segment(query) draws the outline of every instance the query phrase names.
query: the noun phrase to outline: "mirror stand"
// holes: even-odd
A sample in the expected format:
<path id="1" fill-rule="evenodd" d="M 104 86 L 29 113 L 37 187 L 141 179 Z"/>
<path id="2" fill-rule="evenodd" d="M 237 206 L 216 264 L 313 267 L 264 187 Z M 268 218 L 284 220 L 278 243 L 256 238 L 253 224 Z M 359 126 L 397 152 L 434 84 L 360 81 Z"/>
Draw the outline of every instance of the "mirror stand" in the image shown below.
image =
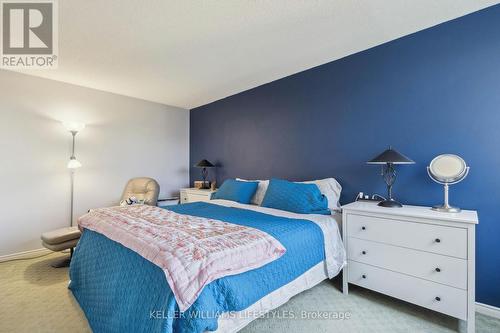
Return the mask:
<path id="1" fill-rule="evenodd" d="M 462 210 L 461 209 L 457 207 L 453 207 L 449 205 L 449 186 L 446 182 L 444 185 L 444 204 L 442 205 L 433 206 L 433 210 L 441 212 L 452 213 L 458 213 Z"/>

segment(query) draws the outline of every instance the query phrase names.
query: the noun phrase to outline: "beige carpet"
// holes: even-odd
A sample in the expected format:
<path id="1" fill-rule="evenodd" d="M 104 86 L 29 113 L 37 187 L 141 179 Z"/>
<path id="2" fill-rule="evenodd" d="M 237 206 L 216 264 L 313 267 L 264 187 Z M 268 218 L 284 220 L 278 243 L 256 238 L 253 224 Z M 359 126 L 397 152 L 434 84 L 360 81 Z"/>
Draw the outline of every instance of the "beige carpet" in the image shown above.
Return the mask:
<path id="1" fill-rule="evenodd" d="M 423 332 L 457 332 L 459 322 L 453 318 L 430 311 L 360 288 L 353 287 L 346 298 L 338 289 L 338 282 L 326 281 L 316 287 L 297 296 L 266 318 L 256 320 L 242 331 L 246 333 L 255 332 L 313 332 L 317 333 L 326 332 L 368 332 Z M 83 313 L 67 287 L 68 281 L 68 269 L 53 269 L 49 263 L 65 255 L 53 254 L 41 258 L 0 263 L 0 332 L 90 332 L 89 327 Z M 482 333 L 500 333 L 500 321 L 477 313 L 476 318 L 476 331 Z M 331 317 L 340 312 L 350 312 L 351 318 L 346 320 L 328 319 L 305 320 L 300 318 L 304 311 L 318 311 Z M 279 317 L 295 315 L 297 319 Z"/>

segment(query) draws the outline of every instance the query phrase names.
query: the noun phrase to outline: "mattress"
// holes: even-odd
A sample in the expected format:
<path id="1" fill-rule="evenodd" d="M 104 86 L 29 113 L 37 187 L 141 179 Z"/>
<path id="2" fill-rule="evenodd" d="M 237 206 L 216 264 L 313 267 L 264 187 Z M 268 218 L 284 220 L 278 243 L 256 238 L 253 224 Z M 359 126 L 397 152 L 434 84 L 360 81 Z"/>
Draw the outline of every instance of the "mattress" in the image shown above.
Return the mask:
<path id="1" fill-rule="evenodd" d="M 255 270 L 219 279 L 206 286 L 201 295 L 189 310 L 179 316 L 178 308 L 161 269 L 132 251 L 98 233 L 88 230 L 84 232 L 75 252 L 70 269 L 70 288 L 86 315 L 92 329 L 97 332 L 133 331 L 164 332 L 198 332 L 209 331 L 234 332 L 249 323 L 255 316 L 237 316 L 237 320 L 227 315 L 255 308 L 261 311 L 268 311 L 282 304 L 298 292 L 309 288 L 327 277 L 336 276 L 345 263 L 345 251 L 341 242 L 338 224 L 339 216 L 304 215 L 221 200 L 214 200 L 209 203 L 196 203 L 167 207 L 179 213 L 217 219 L 229 222 L 259 228 L 277 239 L 288 249 L 283 257 Z M 199 313 L 213 315 L 197 317 Z"/>
<path id="2" fill-rule="evenodd" d="M 325 235 L 325 242 L 329 242 L 334 246 L 324 249 L 330 253 L 328 265 L 326 260 L 317 264 L 294 280 L 265 296 L 244 310 L 230 313 L 225 313 L 219 316 L 217 333 L 233 333 L 242 329 L 252 321 L 281 306 L 295 296 L 338 274 L 345 264 L 345 252 L 340 237 L 342 222 L 342 216 L 339 212 L 335 212 L 330 216 L 315 215 L 313 219 L 323 227 L 322 229 Z M 294 218 L 304 218 L 304 214 L 300 214 L 252 205 L 240 204 L 232 201 L 220 200 L 212 200 L 217 204 L 254 210 L 275 215 Z M 310 219 L 311 215 L 306 217 Z M 331 225 L 334 220 L 334 225 Z"/>
<path id="3" fill-rule="evenodd" d="M 261 317 L 270 311 L 275 309 L 286 303 L 294 296 L 317 285 L 328 278 L 325 261 L 314 266 L 291 282 L 265 296 L 261 299 L 244 310 L 236 312 L 223 314 L 218 320 L 218 326 L 217 333 L 233 333 L 240 330 L 254 320 Z"/>
<path id="4" fill-rule="evenodd" d="M 294 219 L 303 219 L 311 221 L 320 227 L 323 233 L 324 238 L 325 264 L 328 277 L 332 278 L 339 273 L 346 263 L 346 254 L 341 236 L 342 218 L 342 213 L 334 211 L 332 215 L 306 214 L 300 214 L 276 209 L 252 205 L 243 204 L 232 201 L 216 199 L 209 202 L 211 203 L 228 207 L 232 207 L 260 212 L 266 214 Z"/>

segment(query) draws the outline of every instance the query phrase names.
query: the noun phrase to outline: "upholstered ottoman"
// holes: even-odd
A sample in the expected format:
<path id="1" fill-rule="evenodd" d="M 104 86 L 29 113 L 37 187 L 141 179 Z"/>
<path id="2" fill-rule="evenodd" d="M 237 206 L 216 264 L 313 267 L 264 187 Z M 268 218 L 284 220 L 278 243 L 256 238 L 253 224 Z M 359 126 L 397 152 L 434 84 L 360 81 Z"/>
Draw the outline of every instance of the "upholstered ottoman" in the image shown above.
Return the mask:
<path id="1" fill-rule="evenodd" d="M 48 249 L 57 252 L 65 250 L 70 248 L 70 257 L 63 260 L 63 261 L 52 264 L 52 266 L 57 268 L 62 267 L 68 267 L 73 253 L 73 249 L 77 244 L 81 234 L 80 230 L 76 227 L 67 227 L 43 233 L 41 236 L 42 241 L 42 245 Z"/>

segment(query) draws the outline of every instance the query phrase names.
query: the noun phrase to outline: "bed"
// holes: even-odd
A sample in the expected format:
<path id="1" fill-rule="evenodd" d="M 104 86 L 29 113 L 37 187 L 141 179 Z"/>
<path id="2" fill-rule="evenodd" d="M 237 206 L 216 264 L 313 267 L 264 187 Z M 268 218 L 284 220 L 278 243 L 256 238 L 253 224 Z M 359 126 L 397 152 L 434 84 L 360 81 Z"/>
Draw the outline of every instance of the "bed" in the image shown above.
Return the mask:
<path id="1" fill-rule="evenodd" d="M 339 232 L 340 214 L 328 215 L 300 214 L 225 200 L 212 200 L 208 202 L 199 202 L 167 207 L 163 208 L 179 214 L 209 218 L 258 229 L 277 239 L 286 249 L 286 253 L 279 258 L 261 267 L 238 274 L 222 277 L 206 285 L 193 304 L 184 312 L 180 312 L 175 298 L 165 279 L 164 273 L 160 268 L 128 248 L 94 231 L 85 230 L 75 251 L 70 268 L 70 288 L 85 314 L 93 332 L 203 332 L 207 331 L 226 332 L 236 332 L 258 317 L 283 304 L 295 295 L 337 275 L 345 264 L 345 252 Z"/>

